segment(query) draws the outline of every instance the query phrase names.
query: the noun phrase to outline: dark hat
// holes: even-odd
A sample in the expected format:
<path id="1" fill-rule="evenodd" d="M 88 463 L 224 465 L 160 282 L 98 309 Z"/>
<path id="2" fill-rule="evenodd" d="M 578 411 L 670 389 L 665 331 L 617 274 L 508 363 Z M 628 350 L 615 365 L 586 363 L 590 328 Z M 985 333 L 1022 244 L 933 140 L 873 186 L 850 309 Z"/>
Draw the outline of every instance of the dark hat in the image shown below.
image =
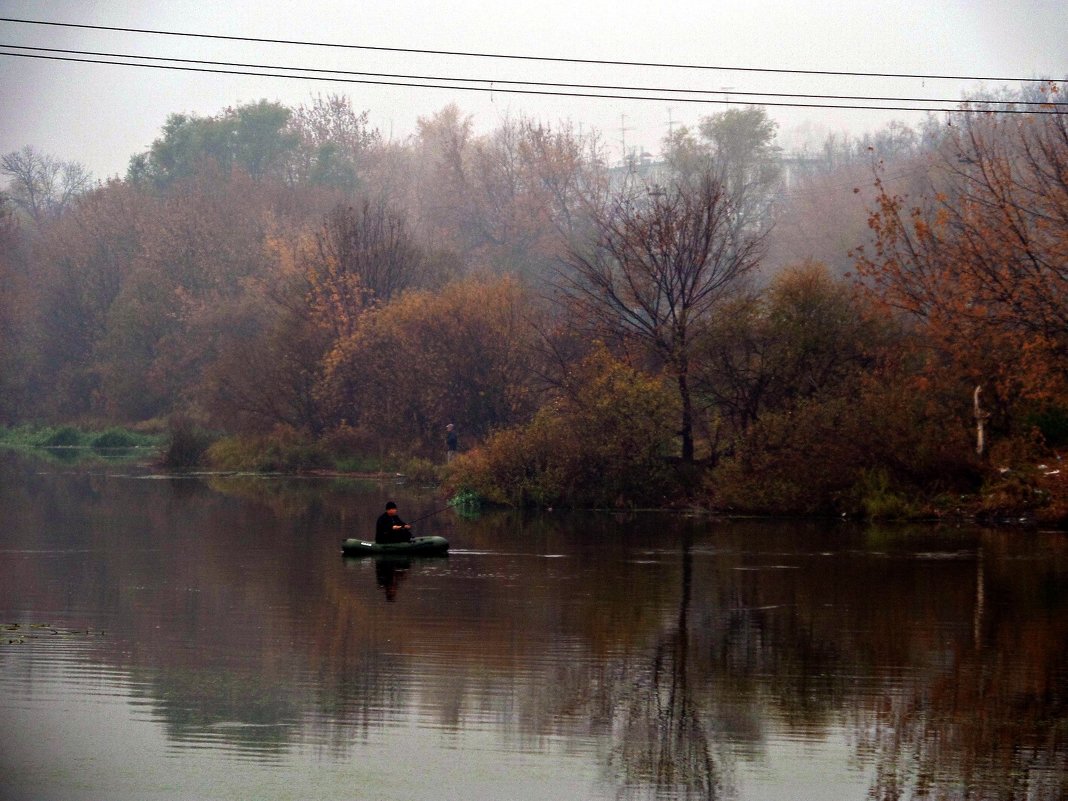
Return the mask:
<path id="1" fill-rule="evenodd" d="M 385 506 L 386 510 L 394 509 L 398 508 L 397 507 L 396 503 L 392 501 L 388 501 Z"/>

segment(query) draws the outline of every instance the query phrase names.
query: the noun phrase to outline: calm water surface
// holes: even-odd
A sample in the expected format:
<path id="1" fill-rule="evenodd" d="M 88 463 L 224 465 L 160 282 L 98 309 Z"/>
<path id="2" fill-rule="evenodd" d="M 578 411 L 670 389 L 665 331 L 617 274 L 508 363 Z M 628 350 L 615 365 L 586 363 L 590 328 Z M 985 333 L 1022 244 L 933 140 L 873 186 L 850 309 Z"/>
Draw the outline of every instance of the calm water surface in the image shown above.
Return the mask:
<path id="1" fill-rule="evenodd" d="M 0 453 L 0 799 L 430 799 L 1062 799 L 1068 796 L 1068 539 L 1057 533 L 932 528 L 858 528 L 838 523 L 711 522 L 672 515 L 484 515 L 475 521 L 440 512 L 418 526 L 420 533 L 443 534 L 454 544 L 449 557 L 398 563 L 341 557 L 341 537 L 368 534 L 384 501 L 393 497 L 410 520 L 442 505 L 431 493 L 388 484 L 240 477 L 168 478 L 121 466 L 72 467 Z"/>

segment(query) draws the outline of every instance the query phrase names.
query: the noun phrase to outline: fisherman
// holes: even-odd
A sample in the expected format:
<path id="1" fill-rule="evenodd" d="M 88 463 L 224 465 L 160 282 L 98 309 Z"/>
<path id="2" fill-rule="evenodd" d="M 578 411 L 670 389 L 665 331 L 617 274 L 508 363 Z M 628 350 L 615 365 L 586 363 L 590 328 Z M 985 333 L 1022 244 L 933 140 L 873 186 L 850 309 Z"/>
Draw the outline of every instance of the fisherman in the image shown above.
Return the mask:
<path id="1" fill-rule="evenodd" d="M 375 539 L 376 543 L 396 543 L 407 542 L 411 540 L 411 526 L 403 521 L 398 515 L 396 502 L 388 501 L 385 506 L 385 512 L 379 516 L 376 525 L 376 534 Z"/>
<path id="2" fill-rule="evenodd" d="M 446 462 L 450 463 L 457 453 L 458 445 L 458 438 L 453 424 L 449 423 L 446 427 Z"/>

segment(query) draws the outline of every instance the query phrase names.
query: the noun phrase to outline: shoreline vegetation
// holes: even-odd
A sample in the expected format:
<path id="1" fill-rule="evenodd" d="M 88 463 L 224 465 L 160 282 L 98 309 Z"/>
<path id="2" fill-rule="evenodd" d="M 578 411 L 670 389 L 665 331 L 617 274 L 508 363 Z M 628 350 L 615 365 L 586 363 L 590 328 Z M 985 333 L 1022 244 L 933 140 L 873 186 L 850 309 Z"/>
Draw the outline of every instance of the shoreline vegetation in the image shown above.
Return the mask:
<path id="1" fill-rule="evenodd" d="M 435 489 L 447 495 L 449 504 L 463 512 L 486 506 L 538 508 L 578 508 L 594 511 L 680 511 L 722 518 L 844 518 L 890 522 L 975 523 L 1028 529 L 1036 527 L 1068 530 L 1068 469 L 1062 473 L 1058 459 L 1022 469 L 998 466 L 974 494 L 905 495 L 890 489 L 880 477 L 862 476 L 860 502 L 847 509 L 835 509 L 822 513 L 786 508 L 718 508 L 707 496 L 698 498 L 680 477 L 661 505 L 633 504 L 621 496 L 617 503 L 570 505 L 562 501 L 513 503 L 492 492 L 485 493 L 457 482 L 457 475 L 470 475 L 470 466 L 457 459 L 458 470 L 420 458 L 406 458 L 393 455 L 363 456 L 331 450 L 328 445 L 287 432 L 272 436 L 249 437 L 212 434 L 182 418 L 168 425 L 152 423 L 137 427 L 27 424 L 0 428 L 0 447 L 68 464 L 99 460 L 140 464 L 179 475 L 189 473 L 212 475 L 253 474 L 404 482 Z M 715 470 L 697 465 L 696 472 L 705 480 Z M 482 458 L 477 448 L 472 457 Z"/>
<path id="2" fill-rule="evenodd" d="M 912 126 L 896 123 L 862 138 L 833 136 L 801 153 L 783 153 L 774 122 L 761 107 L 725 109 L 678 128 L 661 144 L 659 161 L 610 162 L 597 131 L 510 117 L 485 134 L 455 104 L 419 121 L 418 132 L 401 143 L 385 136 L 345 97 L 320 98 L 294 109 L 263 99 L 206 116 L 172 114 L 148 149 L 131 157 L 128 174 L 95 185 L 73 164 L 26 149 L 0 157 L 0 269 L 0 425 L 52 422 L 35 447 L 67 456 L 149 452 L 168 470 L 279 473 L 401 474 L 442 493 L 511 508 L 704 510 L 719 515 L 1004 522 L 1066 527 L 1068 494 L 1058 462 L 1068 445 L 1068 182 L 1068 113 L 1059 81 L 1000 91 Z M 456 457 L 446 460 L 446 430 L 459 435 Z"/>

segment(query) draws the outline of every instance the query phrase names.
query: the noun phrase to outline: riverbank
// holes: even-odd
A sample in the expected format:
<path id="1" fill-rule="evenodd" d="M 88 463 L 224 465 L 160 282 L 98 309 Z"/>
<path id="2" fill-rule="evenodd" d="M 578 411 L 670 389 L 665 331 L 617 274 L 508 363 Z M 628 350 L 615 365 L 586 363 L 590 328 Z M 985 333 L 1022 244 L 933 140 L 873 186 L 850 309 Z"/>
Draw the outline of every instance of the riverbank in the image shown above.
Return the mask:
<path id="1" fill-rule="evenodd" d="M 287 432 L 256 436 L 221 436 L 181 422 L 167 430 L 159 426 L 147 428 L 18 425 L 0 428 L 0 447 L 18 449 L 47 460 L 65 463 L 96 460 L 138 462 L 163 470 L 286 475 L 373 481 L 400 481 L 417 486 L 443 486 L 449 495 L 464 496 L 489 506 L 495 504 L 469 488 L 456 485 L 446 465 L 437 465 L 425 459 L 388 454 L 360 455 Z M 1068 530 L 1068 473 L 1057 458 L 1021 467 L 991 466 L 976 492 L 965 494 L 909 494 L 883 487 L 869 487 L 862 503 L 851 504 L 849 509 L 832 515 L 860 520 L 974 522 L 989 525 Z M 815 517 L 786 510 L 716 506 L 713 494 L 666 499 L 662 509 L 685 510 L 727 518 L 750 517 Z M 632 509 L 623 500 L 617 509 Z"/>

